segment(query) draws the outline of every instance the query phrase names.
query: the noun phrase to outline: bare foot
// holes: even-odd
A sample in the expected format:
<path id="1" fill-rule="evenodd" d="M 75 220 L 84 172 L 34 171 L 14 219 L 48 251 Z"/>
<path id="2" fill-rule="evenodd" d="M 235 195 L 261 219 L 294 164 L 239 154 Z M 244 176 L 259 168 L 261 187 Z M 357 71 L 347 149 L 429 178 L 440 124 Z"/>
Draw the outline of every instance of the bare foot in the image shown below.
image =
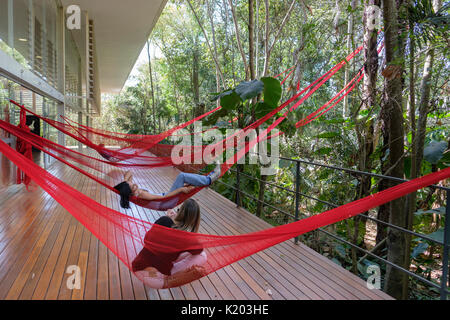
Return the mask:
<path id="1" fill-rule="evenodd" d="M 148 276 L 151 277 L 156 277 L 160 274 L 158 270 L 156 268 L 152 267 L 148 267 L 143 270 L 147 272 L 148 272 Z"/>
<path id="2" fill-rule="evenodd" d="M 165 281 L 165 288 L 169 288 L 181 286 L 196 280 L 206 275 L 207 273 L 205 268 L 201 266 L 198 266 L 194 265 L 194 266 L 167 277 L 167 281 Z"/>
<path id="3" fill-rule="evenodd" d="M 131 171 L 126 171 L 124 175 L 124 180 L 128 182 L 132 182 L 133 175 L 132 175 Z"/>

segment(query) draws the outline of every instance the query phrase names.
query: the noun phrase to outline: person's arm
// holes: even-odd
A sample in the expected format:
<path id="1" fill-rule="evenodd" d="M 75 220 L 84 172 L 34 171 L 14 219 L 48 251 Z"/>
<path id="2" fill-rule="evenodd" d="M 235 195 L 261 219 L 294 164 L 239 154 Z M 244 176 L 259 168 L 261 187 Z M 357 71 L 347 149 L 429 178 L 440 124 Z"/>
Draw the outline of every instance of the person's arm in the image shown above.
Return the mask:
<path id="1" fill-rule="evenodd" d="M 162 196 L 163 195 L 156 195 L 140 189 L 136 194 L 136 197 L 146 200 L 158 200 L 167 198 L 176 195 L 180 193 L 189 193 L 195 187 L 189 186 L 187 187 L 182 187 Z"/>

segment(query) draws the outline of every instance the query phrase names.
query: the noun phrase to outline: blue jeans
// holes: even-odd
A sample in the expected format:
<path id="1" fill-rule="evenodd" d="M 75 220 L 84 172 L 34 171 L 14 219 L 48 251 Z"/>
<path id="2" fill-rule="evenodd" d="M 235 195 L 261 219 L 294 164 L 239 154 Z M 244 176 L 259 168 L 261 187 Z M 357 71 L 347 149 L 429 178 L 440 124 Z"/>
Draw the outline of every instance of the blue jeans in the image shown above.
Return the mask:
<path id="1" fill-rule="evenodd" d="M 211 179 L 209 176 L 199 175 L 200 174 L 185 173 L 183 172 L 178 175 L 169 192 L 169 193 L 184 186 L 186 184 L 198 187 L 207 186 L 211 184 Z"/>

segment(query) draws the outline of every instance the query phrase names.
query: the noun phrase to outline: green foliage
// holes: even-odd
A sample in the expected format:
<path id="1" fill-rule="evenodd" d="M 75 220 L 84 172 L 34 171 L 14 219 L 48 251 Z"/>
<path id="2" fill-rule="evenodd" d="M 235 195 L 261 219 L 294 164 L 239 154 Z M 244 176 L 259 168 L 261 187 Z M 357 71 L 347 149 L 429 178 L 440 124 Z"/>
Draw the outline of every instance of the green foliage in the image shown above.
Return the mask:
<path id="1" fill-rule="evenodd" d="M 272 108 L 272 109 L 277 107 L 281 98 L 282 90 L 281 84 L 280 81 L 272 77 L 262 77 L 260 81 L 263 83 L 263 98 L 264 102 L 267 106 Z"/>
<path id="2" fill-rule="evenodd" d="M 450 18 L 448 11 L 450 7 L 450 3 L 446 3 L 436 12 L 434 11 L 432 1 L 428 0 L 419 0 L 409 6 L 408 7 L 408 18 L 411 24 L 415 25 L 415 29 L 414 32 L 418 46 L 421 47 L 428 43 L 434 43 L 445 42 L 449 35 L 448 32 L 449 28 Z"/>
<path id="3" fill-rule="evenodd" d="M 258 72 L 254 80 L 246 81 L 245 69 L 236 41 L 236 33 L 227 1 L 208 0 L 209 11 L 204 1 L 191 1 L 209 40 L 210 50 L 202 30 L 184 1 L 174 0 L 168 2 L 151 35 L 152 66 L 154 87 L 151 91 L 148 60 L 142 63 L 129 89 L 125 88 L 118 97 L 107 99 L 102 121 L 104 127 L 117 131 L 152 134 L 192 119 L 198 103 L 205 103 L 207 111 L 219 105 L 223 107 L 203 121 L 203 125 L 217 125 L 223 133 L 228 128 L 245 127 L 268 114 L 283 102 L 293 97 L 299 80 L 302 89 L 347 56 L 347 20 L 350 13 L 354 16 L 355 28 L 351 41 L 354 48 L 362 44 L 362 2 L 352 9 L 340 1 L 340 16 L 336 15 L 336 1 L 297 2 L 272 51 L 267 75 L 275 75 L 298 63 L 295 73 L 282 84 L 278 78 L 263 77 L 265 28 L 265 11 L 263 1 L 255 12 L 260 22 L 254 33 L 259 38 L 257 62 Z M 330 100 L 345 85 L 343 68 L 276 127 L 286 134 L 280 136 L 280 154 L 287 158 L 302 159 L 356 169 L 365 162 L 373 173 L 383 173 L 389 160 L 390 152 L 388 143 L 382 137 L 390 130 L 382 118 L 383 102 L 387 85 L 383 76 L 377 76 L 375 100 L 369 108 L 360 107 L 364 97 L 362 82 L 348 97 L 351 116 L 343 116 L 341 103 L 305 127 L 296 128 L 295 124 Z M 425 151 L 421 171 L 422 175 L 450 166 L 450 152 L 443 145 L 450 140 L 448 101 L 446 93 L 448 89 L 448 3 L 438 12 L 433 11 L 428 0 L 419 0 L 398 22 L 402 26 L 409 20 L 413 28 L 405 31 L 399 37 L 414 39 L 419 47 L 414 57 L 409 57 L 409 41 L 405 48 L 405 61 L 413 61 L 416 72 L 413 84 L 416 90 L 416 102 L 421 100 L 420 88 L 427 46 L 435 47 L 435 57 L 431 83 L 430 102 L 425 141 Z M 301 164 L 300 191 L 307 196 L 300 198 L 300 216 L 307 217 L 327 211 L 331 207 L 312 198 L 339 205 L 358 199 L 361 179 L 356 176 L 324 168 Z M 413 230 L 431 235 L 442 226 L 443 203 L 438 194 L 427 189 L 418 191 Z M 345 268 L 352 269 L 351 248 L 315 232 L 303 236 L 301 240 Z M 432 270 L 439 269 L 428 256 L 435 248 L 431 242 L 413 239 L 412 250 L 416 273 L 428 277 Z M 348 241 L 354 241 L 352 232 L 355 228 L 360 231 L 355 243 L 369 250 L 374 244 L 373 239 L 365 238 L 366 224 L 355 225 L 353 219 L 334 224 L 331 231 Z M 263 200 L 288 213 L 295 213 L 295 196 L 286 190 L 266 185 Z M 281 160 L 276 175 L 267 177 L 267 181 L 291 190 L 295 189 L 296 169 L 295 162 Z M 235 0 L 234 4 L 244 53 L 248 55 L 248 0 Z M 290 1 L 269 1 L 270 43 L 277 27 L 281 25 Z M 404 103 L 405 153 L 404 158 L 404 178 L 410 178 L 412 135 L 412 123 Z M 281 211 L 265 206 L 261 217 L 273 225 L 291 222 Z M 261 183 L 241 175 L 241 190 L 256 197 Z M 413 297 L 420 299 L 433 297 L 434 293 L 412 281 Z M 213 188 L 234 201 L 235 191 L 226 185 L 217 182 Z M 256 178 L 261 178 L 259 165 L 243 165 L 243 173 Z M 405 67 L 404 78 L 403 102 L 409 98 L 409 70 Z M 256 212 L 257 201 L 243 196 L 243 206 L 251 212 Z M 219 180 L 233 187 L 236 183 L 236 174 L 230 172 Z M 361 67 L 364 61 L 362 57 L 349 64 L 350 75 Z M 376 263 L 366 259 L 356 266 L 362 278 L 368 265 Z M 378 192 L 381 185 L 379 178 L 371 178 L 370 193 Z M 285 116 L 286 109 L 278 113 L 260 127 L 267 128 L 274 120 Z M 365 143 L 374 150 L 367 163 L 363 160 Z M 223 79 L 217 74 L 213 53 L 219 62 Z M 375 129 L 372 136 L 360 131 L 371 126 Z M 379 55 L 379 71 L 385 68 L 384 57 Z M 198 86 L 194 87 L 194 74 L 198 76 Z M 212 25 L 215 30 L 215 49 L 212 34 Z M 381 250 L 380 256 L 386 258 L 386 250 Z M 357 259 L 363 255 L 358 251 Z"/>
<path id="4" fill-rule="evenodd" d="M 444 152 L 447 148 L 447 142 L 443 141 L 431 141 L 425 146 L 424 151 L 424 156 L 425 160 L 426 160 L 432 164 L 436 164 L 443 158 Z"/>
<path id="5" fill-rule="evenodd" d="M 221 110 L 211 115 L 204 121 L 204 125 L 215 125 L 219 119 L 225 117 L 235 114 L 239 117 L 247 118 L 246 125 L 254 121 L 253 116 L 260 117 L 264 116 L 278 106 L 279 101 L 281 97 L 282 88 L 279 80 L 271 77 L 264 77 L 259 80 L 246 81 L 239 83 L 236 87 L 216 94 L 211 100 L 212 101 L 220 100 Z M 263 101 L 257 101 L 255 104 L 249 101 L 256 98 L 261 95 L 263 95 Z"/>

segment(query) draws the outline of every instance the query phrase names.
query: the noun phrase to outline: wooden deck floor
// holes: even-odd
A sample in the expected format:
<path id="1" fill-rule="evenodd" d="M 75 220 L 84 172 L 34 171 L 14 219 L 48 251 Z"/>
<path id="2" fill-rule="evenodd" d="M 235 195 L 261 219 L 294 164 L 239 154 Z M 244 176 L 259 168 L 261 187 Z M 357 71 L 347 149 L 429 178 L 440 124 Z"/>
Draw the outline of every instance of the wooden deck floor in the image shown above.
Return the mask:
<path id="1" fill-rule="evenodd" d="M 381 291 L 368 289 L 365 282 L 304 245 L 296 245 L 291 241 L 287 241 L 244 259 L 192 283 L 178 288 L 155 290 L 144 286 L 112 253 L 55 201 L 40 189 L 34 192 L 27 192 L 22 185 L 14 185 L 0 189 L 0 299 L 157 299 L 168 300 L 172 299 L 207 300 L 225 299 L 229 300 L 266 299 L 287 300 L 348 299 L 392 299 Z M 200 232 L 205 233 L 226 235 L 246 233 L 270 227 L 270 225 L 236 205 L 219 194 L 207 188 L 197 194 L 194 198 L 200 203 L 202 211 L 202 222 Z M 103 204 L 120 211 L 118 196 L 110 192 L 79 173 L 56 162 L 48 170 L 87 195 Z M 163 192 L 168 190 L 178 171 L 172 168 L 160 168 L 135 172 L 135 180 L 144 187 L 155 192 Z M 81 289 L 68 289 L 66 284 L 71 273 L 67 273 L 67 266 L 76 265 L 81 268 Z M 126 213 L 152 222 L 165 213 L 142 209 L 133 205 Z"/>

